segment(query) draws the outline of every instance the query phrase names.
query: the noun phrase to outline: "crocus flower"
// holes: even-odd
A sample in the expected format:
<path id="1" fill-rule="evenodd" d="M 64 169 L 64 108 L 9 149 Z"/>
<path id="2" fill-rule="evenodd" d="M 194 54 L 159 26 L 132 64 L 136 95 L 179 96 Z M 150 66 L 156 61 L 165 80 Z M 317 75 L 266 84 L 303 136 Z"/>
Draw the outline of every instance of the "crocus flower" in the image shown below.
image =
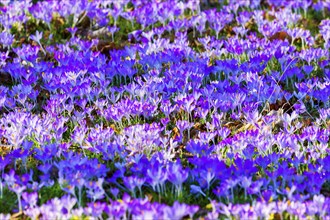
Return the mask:
<path id="1" fill-rule="evenodd" d="M 42 45 L 40 41 L 41 40 L 43 36 L 43 32 L 36 31 L 36 34 L 34 35 L 30 35 L 30 39 L 38 43 L 44 54 L 46 54 L 46 52 Z"/>

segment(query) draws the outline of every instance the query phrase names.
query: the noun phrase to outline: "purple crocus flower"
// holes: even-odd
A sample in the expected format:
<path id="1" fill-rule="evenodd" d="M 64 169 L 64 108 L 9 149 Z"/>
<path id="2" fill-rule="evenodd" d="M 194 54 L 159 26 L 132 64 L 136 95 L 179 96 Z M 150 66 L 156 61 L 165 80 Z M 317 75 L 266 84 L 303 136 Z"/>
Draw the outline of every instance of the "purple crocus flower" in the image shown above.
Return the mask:
<path id="1" fill-rule="evenodd" d="M 187 206 L 189 205 L 178 203 L 180 202 L 175 201 L 172 207 L 164 207 L 164 215 L 165 219 L 182 219 L 184 216 L 189 215 L 190 218 L 192 218 L 194 214 L 198 211 L 199 207 L 195 206 Z"/>
<path id="2" fill-rule="evenodd" d="M 0 35 L 0 43 L 4 46 L 8 48 L 11 47 L 12 44 L 14 40 L 14 35 L 13 37 L 10 33 L 6 32 L 1 32 Z"/>
<path id="3" fill-rule="evenodd" d="M 187 179 L 189 174 L 188 171 L 183 169 L 181 164 L 179 163 L 181 162 L 177 162 L 173 164 L 169 164 L 167 168 L 168 180 L 176 187 L 176 191 L 177 195 L 180 195 L 182 192 L 182 185 Z"/>
<path id="4" fill-rule="evenodd" d="M 11 219 L 11 215 L 10 214 L 6 214 L 0 213 L 0 219 L 3 220 L 10 220 Z"/>
<path id="5" fill-rule="evenodd" d="M 8 186 L 10 190 L 16 193 L 18 200 L 18 206 L 20 213 L 23 210 L 21 198 L 23 191 L 26 190 L 26 186 L 23 186 L 22 184 L 22 186 L 16 183 L 15 183 L 12 185 Z"/>
<path id="6" fill-rule="evenodd" d="M 100 217 L 102 214 L 106 206 L 106 204 L 104 203 L 99 202 L 95 202 L 93 203 L 89 203 L 85 209 L 84 210 L 84 214 L 93 216 L 94 217 Z"/>

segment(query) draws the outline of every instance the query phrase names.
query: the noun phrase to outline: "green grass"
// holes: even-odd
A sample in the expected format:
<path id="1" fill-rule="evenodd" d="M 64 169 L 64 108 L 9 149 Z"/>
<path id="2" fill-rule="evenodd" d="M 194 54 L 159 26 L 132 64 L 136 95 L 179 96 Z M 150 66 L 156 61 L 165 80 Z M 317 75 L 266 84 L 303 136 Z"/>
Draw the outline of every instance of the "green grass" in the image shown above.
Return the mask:
<path id="1" fill-rule="evenodd" d="M 39 190 L 38 195 L 39 193 L 39 204 L 41 205 L 45 203 L 51 199 L 55 198 L 56 197 L 60 198 L 61 197 L 66 193 L 63 191 L 58 183 L 55 183 L 53 186 L 49 187 L 43 187 Z"/>
<path id="2" fill-rule="evenodd" d="M 17 204 L 17 197 L 15 193 L 11 191 L 6 187 L 3 190 L 3 195 L 1 199 L 0 197 L 0 213 L 11 213 L 12 210 L 16 208 L 18 209 Z"/>

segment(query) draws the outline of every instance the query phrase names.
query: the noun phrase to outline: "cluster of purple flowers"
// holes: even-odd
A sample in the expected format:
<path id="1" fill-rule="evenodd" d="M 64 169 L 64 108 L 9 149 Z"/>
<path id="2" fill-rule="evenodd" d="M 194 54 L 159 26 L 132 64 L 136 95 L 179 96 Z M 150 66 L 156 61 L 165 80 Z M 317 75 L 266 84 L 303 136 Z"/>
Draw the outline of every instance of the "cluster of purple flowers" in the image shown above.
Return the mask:
<path id="1" fill-rule="evenodd" d="M 198 0 L 178 1 L 121 0 L 31 1 L 8 1 L 0 2 L 0 213 L 0 219 L 8 219 L 17 212 L 32 219 L 66 219 L 85 216 L 97 219 L 110 218 L 134 219 L 231 218 L 248 219 L 296 216 L 301 219 L 309 216 L 323 218 L 330 217 L 330 156 L 329 152 L 330 122 L 330 4 L 326 1 L 299 0 L 282 1 L 274 0 L 220 1 L 216 4 Z"/>
<path id="2" fill-rule="evenodd" d="M 164 205 L 156 202 L 152 203 L 147 199 L 140 199 L 132 198 L 128 195 L 124 194 L 122 199 L 114 201 L 110 200 L 109 204 L 102 202 L 90 202 L 87 207 L 83 208 L 82 207 L 74 208 L 78 201 L 74 198 L 69 196 L 64 196 L 60 198 L 55 198 L 51 200 L 39 207 L 36 206 L 37 199 L 37 195 L 33 195 L 35 200 L 32 201 L 30 197 L 25 201 L 29 204 L 23 213 L 33 219 L 37 218 L 38 216 L 42 216 L 41 219 L 65 219 L 76 218 L 84 215 L 92 217 L 94 219 L 102 218 L 102 214 L 106 214 L 109 219 L 126 219 L 130 218 L 135 219 L 180 219 L 186 216 L 190 216 L 192 218 L 199 208 L 196 206 L 190 206 L 176 202 L 171 206 Z M 5 217 L 0 219 L 6 219 L 7 216 L 3 216 Z"/>

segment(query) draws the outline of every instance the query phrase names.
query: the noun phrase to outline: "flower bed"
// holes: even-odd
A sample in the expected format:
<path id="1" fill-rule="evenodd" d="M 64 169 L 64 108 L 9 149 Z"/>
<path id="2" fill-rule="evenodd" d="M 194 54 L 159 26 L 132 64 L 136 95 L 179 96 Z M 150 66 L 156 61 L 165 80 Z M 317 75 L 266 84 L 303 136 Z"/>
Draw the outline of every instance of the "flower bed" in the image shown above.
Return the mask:
<path id="1" fill-rule="evenodd" d="M 191 219 L 195 218 L 214 219 L 247 219 L 330 218 L 330 158 L 329 151 L 330 121 L 330 3 L 322 0 L 281 1 L 275 0 L 259 1 L 167 0 L 161 1 L 133 0 L 22 1 L 1 1 L 0 6 L 0 212 L 0 219 L 20 218 L 25 219 Z"/>

